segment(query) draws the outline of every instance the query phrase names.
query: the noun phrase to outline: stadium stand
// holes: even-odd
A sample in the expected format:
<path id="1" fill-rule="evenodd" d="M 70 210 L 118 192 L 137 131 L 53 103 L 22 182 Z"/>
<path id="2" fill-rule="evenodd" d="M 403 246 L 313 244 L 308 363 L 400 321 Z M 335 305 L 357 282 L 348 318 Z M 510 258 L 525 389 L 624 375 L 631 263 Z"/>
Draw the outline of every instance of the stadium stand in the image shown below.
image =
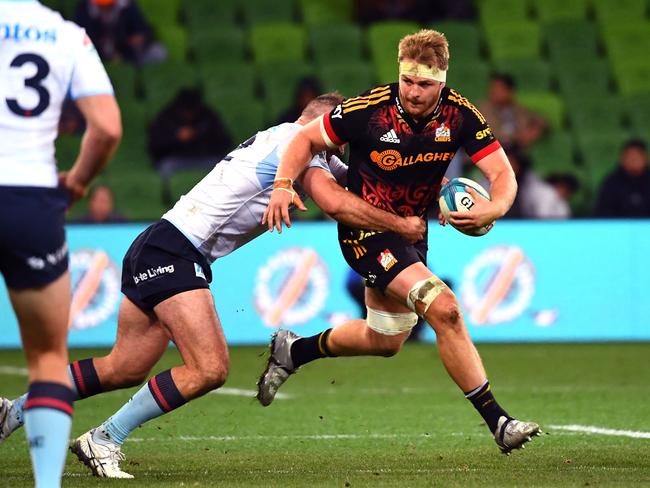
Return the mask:
<path id="1" fill-rule="evenodd" d="M 389 19 L 363 27 L 355 22 L 354 0 L 220 0 L 218 9 L 212 0 L 136 0 L 169 53 L 167 62 L 138 67 L 114 62 L 107 67 L 121 105 L 125 124 L 125 140 L 112 165 L 119 169 L 136 167 L 139 174 L 155 179 L 145 155 L 143 134 L 148 120 L 182 85 L 202 86 L 206 100 L 218 109 L 237 143 L 276 119 L 290 105 L 297 82 L 305 75 L 316 74 L 326 90 L 336 89 L 351 97 L 375 84 L 396 81 L 396 42 L 404 35 L 421 27 L 415 22 Z M 476 103 L 485 97 L 491 71 L 507 72 L 516 80 L 519 102 L 548 118 L 552 130 L 530 150 L 543 175 L 566 164 L 583 179 L 584 194 L 590 199 L 603 173 L 598 168 L 612 165 L 622 140 L 632 134 L 647 139 L 650 135 L 650 41 L 649 2 L 641 0 L 475 0 L 477 19 L 472 21 L 445 19 L 424 24 L 447 34 L 451 51 L 448 83 Z M 69 18 L 73 17 L 77 0 L 44 0 Z M 59 158 L 70 159 L 65 147 L 75 147 L 68 136 L 57 143 Z"/>

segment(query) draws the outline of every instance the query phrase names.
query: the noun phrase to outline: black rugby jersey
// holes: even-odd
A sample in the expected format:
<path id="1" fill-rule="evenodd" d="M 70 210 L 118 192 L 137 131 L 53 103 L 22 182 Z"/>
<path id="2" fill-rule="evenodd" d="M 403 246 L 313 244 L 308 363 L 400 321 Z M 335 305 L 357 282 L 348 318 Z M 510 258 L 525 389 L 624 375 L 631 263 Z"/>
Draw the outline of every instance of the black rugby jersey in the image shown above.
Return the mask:
<path id="1" fill-rule="evenodd" d="M 373 88 L 358 97 L 348 99 L 324 116 L 323 124 L 327 137 L 338 146 L 348 141 L 350 148 L 348 179 L 348 189 L 374 206 L 402 216 L 425 216 L 428 208 L 438 195 L 441 181 L 456 151 L 462 146 L 473 162 L 477 162 L 501 147 L 481 113 L 464 97 L 449 87 L 443 88 L 439 102 L 432 114 L 416 123 L 401 106 L 398 95 L 398 83 Z"/>

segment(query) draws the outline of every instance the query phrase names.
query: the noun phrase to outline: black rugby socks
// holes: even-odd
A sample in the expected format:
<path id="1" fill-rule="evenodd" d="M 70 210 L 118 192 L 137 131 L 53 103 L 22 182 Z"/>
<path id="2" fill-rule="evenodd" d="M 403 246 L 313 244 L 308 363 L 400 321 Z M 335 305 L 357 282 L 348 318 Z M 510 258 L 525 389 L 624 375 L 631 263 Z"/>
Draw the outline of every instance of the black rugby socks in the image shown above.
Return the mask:
<path id="1" fill-rule="evenodd" d="M 490 383 L 486 380 L 481 386 L 469 392 L 465 392 L 465 396 L 472 404 L 484 419 L 493 434 L 497 428 L 498 421 L 501 416 L 511 418 L 496 401 L 491 391 Z"/>
<path id="2" fill-rule="evenodd" d="M 293 363 L 295 369 L 305 364 L 314 360 L 326 357 L 336 357 L 336 355 L 331 352 L 327 346 L 327 339 L 333 328 L 331 328 L 313 336 L 297 339 L 291 346 L 291 356 Z"/>

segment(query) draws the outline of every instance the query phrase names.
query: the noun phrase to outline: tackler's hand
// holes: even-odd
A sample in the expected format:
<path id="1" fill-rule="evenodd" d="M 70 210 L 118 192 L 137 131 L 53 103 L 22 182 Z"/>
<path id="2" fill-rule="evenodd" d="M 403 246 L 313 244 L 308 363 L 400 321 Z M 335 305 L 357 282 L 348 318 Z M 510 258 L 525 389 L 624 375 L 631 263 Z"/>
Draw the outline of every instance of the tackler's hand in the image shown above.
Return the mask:
<path id="1" fill-rule="evenodd" d="M 426 228 L 426 222 L 418 216 L 410 216 L 403 218 L 404 224 L 402 229 L 398 233 L 404 237 L 409 243 L 413 244 L 423 239 Z"/>
<path id="2" fill-rule="evenodd" d="M 262 225 L 267 225 L 270 232 L 277 227 L 278 233 L 282 233 L 282 222 L 290 229 L 291 223 L 289 209 L 292 204 L 302 211 L 306 211 L 307 209 L 299 196 L 293 188 L 293 180 L 290 178 L 276 178 L 273 185 L 273 189 L 269 203 L 264 213 L 262 220 Z"/>

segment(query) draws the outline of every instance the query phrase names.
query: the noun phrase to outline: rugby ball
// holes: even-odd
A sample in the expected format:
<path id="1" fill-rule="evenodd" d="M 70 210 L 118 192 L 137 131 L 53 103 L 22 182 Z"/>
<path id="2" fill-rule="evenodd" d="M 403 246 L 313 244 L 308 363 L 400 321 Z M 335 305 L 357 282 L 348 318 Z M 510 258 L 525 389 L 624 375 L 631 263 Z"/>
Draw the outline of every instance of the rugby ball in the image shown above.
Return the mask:
<path id="1" fill-rule="evenodd" d="M 473 189 L 478 193 L 488 199 L 491 199 L 489 194 L 479 183 L 467 178 L 454 178 L 443 186 L 440 192 L 439 204 L 441 212 L 445 219 L 449 221 L 449 212 L 457 211 L 464 212 L 470 212 L 475 203 L 471 194 L 467 192 L 466 188 L 469 187 Z M 467 235 L 474 236 L 481 236 L 486 234 L 493 227 L 494 222 L 485 226 L 468 230 L 462 230 L 454 227 L 461 232 Z"/>

